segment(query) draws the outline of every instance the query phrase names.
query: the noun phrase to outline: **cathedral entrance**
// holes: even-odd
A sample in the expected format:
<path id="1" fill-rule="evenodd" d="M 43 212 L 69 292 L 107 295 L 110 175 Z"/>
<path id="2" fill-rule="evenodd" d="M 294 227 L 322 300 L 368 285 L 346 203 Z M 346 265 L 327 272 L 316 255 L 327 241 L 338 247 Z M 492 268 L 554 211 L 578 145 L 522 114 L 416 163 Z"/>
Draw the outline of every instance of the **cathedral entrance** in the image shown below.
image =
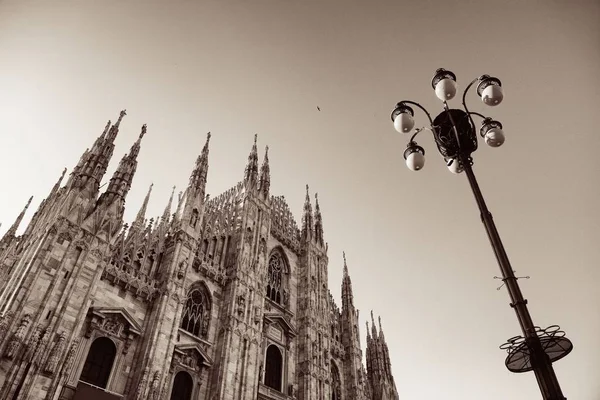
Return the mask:
<path id="1" fill-rule="evenodd" d="M 171 395 L 170 400 L 191 400 L 192 393 L 193 389 L 193 380 L 189 373 L 184 371 L 180 371 L 175 377 L 174 381 Z"/>

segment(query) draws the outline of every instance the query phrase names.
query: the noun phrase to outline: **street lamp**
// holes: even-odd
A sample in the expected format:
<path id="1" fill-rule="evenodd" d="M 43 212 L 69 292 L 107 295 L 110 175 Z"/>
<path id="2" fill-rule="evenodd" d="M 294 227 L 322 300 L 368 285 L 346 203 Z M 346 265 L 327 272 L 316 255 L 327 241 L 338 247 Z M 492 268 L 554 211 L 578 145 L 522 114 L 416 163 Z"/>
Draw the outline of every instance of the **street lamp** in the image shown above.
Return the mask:
<path id="1" fill-rule="evenodd" d="M 434 120 L 427 110 L 418 103 L 406 100 L 398 103 L 394 109 L 391 116 L 395 128 L 399 133 L 410 134 L 415 126 L 414 111 L 411 106 L 417 107 L 425 113 L 429 121 L 429 126 L 417 129 L 410 139 L 404 152 L 404 158 L 408 168 L 414 171 L 420 171 L 425 166 L 425 150 L 414 141 L 416 136 L 424 130 L 431 131 L 438 150 L 443 158 L 448 169 L 455 174 L 465 172 L 481 214 L 481 218 L 502 273 L 502 280 L 506 286 L 511 300 L 510 306 L 515 310 L 523 335 L 512 338 L 500 347 L 508 352 L 505 364 L 510 371 L 519 373 L 533 370 L 544 400 L 566 400 L 562 392 L 553 368 L 552 363 L 566 356 L 573 348 L 571 341 L 566 338 L 558 326 L 554 325 L 542 330 L 534 324 L 527 307 L 527 301 L 523 296 L 494 222 L 492 215 L 488 209 L 472 169 L 473 162 L 472 155 L 478 148 L 477 130 L 472 116 L 480 117 L 479 134 L 490 147 L 499 147 L 506 141 L 501 122 L 469 110 L 466 104 L 466 97 L 470 88 L 477 83 L 476 91 L 484 104 L 494 107 L 500 104 L 504 98 L 502 85 L 499 79 L 485 74 L 471 81 L 462 94 L 462 109 L 451 109 L 447 103 L 457 95 L 457 79 L 453 72 L 443 69 L 437 69 L 431 83 L 436 95 L 443 102 L 443 110 Z"/>

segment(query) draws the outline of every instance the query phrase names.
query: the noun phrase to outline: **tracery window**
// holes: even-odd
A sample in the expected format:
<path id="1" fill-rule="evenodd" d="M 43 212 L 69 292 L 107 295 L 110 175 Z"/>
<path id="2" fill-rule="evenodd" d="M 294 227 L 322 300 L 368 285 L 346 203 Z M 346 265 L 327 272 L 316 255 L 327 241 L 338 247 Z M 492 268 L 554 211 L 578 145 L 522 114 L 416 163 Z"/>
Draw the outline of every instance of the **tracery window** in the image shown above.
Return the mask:
<path id="1" fill-rule="evenodd" d="M 173 382 L 173 386 L 170 399 L 173 400 L 190 400 L 192 395 L 193 387 L 193 380 L 189 373 L 184 371 L 180 371 L 175 377 Z"/>
<path id="2" fill-rule="evenodd" d="M 98 387 L 105 389 L 112 369 L 116 354 L 116 347 L 112 340 L 105 337 L 100 337 L 93 342 L 88 353 L 80 378 L 80 380 Z"/>
<path id="3" fill-rule="evenodd" d="M 281 352 L 279 348 L 274 345 L 270 345 L 267 349 L 266 355 L 265 378 L 265 385 L 278 391 L 282 392 L 282 377 L 283 357 Z"/>
<path id="4" fill-rule="evenodd" d="M 208 326 L 210 319 L 210 302 L 205 290 L 202 288 L 193 288 L 188 294 L 182 316 L 181 327 L 184 330 L 198 337 L 205 337 L 208 332 Z"/>
<path id="5" fill-rule="evenodd" d="M 279 252 L 275 252 L 269 257 L 268 268 L 268 279 L 266 296 L 278 304 L 282 304 L 282 298 L 284 301 L 287 294 L 284 289 L 283 275 L 284 273 L 284 260 Z"/>

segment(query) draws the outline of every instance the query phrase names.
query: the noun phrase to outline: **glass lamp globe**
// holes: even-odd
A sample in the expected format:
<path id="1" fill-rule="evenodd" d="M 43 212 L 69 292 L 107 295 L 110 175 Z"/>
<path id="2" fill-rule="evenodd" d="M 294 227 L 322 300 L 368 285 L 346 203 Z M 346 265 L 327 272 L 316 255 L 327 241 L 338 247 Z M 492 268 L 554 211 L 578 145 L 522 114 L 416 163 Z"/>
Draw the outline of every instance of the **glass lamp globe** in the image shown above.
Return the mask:
<path id="1" fill-rule="evenodd" d="M 438 82 L 435 86 L 435 93 L 438 98 L 442 101 L 447 101 L 452 99 L 455 97 L 457 90 L 457 82 L 449 78 L 444 78 Z"/>
<path id="2" fill-rule="evenodd" d="M 414 119 L 412 115 L 406 112 L 401 112 L 395 117 L 394 122 L 394 128 L 400 133 L 409 133 L 413 129 L 415 124 Z"/>
<path id="3" fill-rule="evenodd" d="M 487 145 L 491 147 L 498 147 L 502 145 L 505 141 L 505 135 L 503 131 L 503 127 L 501 123 L 488 117 L 483 120 L 480 130 L 480 134 L 484 139 Z"/>
<path id="4" fill-rule="evenodd" d="M 497 106 L 502 102 L 503 98 L 503 91 L 501 83 L 499 79 L 488 75 L 483 75 L 477 87 L 477 92 L 480 97 L 485 104 L 489 106 Z"/>
<path id="5" fill-rule="evenodd" d="M 425 162 L 425 158 L 423 154 L 417 151 L 416 151 L 412 153 L 406 158 L 406 164 L 409 169 L 413 171 L 417 171 L 421 170 L 424 166 Z"/>
<path id="6" fill-rule="evenodd" d="M 482 100 L 486 105 L 490 106 L 494 106 L 498 105 L 502 102 L 503 98 L 503 90 L 501 86 L 495 85 L 489 85 L 482 91 L 481 96 Z"/>
<path id="7" fill-rule="evenodd" d="M 448 160 L 447 161 L 447 166 L 450 172 L 454 174 L 458 174 L 463 173 L 464 169 L 462 165 L 458 160 L 454 159 L 450 159 Z"/>
<path id="8" fill-rule="evenodd" d="M 424 166 L 425 162 L 424 149 L 415 142 L 410 141 L 408 144 L 406 149 L 403 154 L 406 164 L 409 169 L 413 171 L 417 171 L 421 170 Z"/>
<path id="9" fill-rule="evenodd" d="M 500 147 L 505 141 L 505 135 L 502 129 L 498 128 L 491 128 L 485 133 L 484 137 L 485 143 L 491 147 Z"/>

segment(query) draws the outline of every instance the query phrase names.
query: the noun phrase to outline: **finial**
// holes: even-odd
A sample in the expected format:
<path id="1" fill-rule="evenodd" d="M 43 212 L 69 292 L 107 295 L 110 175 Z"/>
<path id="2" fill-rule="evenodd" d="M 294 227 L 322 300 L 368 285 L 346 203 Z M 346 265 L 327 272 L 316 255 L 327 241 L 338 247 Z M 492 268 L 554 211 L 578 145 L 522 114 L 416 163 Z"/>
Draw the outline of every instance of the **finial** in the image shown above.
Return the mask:
<path id="1" fill-rule="evenodd" d="M 28 208 L 30 205 L 33 199 L 33 196 L 31 196 L 28 201 L 25 207 L 25 209 L 29 209 Z"/>
<path id="2" fill-rule="evenodd" d="M 306 195 L 308 199 L 309 196 L 309 186 L 310 185 L 306 184 Z"/>
<path id="3" fill-rule="evenodd" d="M 315 192 L 315 199 L 318 204 L 318 194 L 319 193 Z"/>
<path id="4" fill-rule="evenodd" d="M 267 144 L 265 147 L 265 158 L 268 157 L 269 146 Z"/>
<path id="5" fill-rule="evenodd" d="M 372 309 L 371 312 L 372 325 L 375 326 L 375 323 L 373 311 Z"/>
<path id="6" fill-rule="evenodd" d="M 343 257 L 344 265 L 346 265 L 346 258 L 345 251 L 343 251 Z"/>
<path id="7" fill-rule="evenodd" d="M 122 120 L 123 117 L 127 115 L 126 111 L 125 109 L 121 111 L 119 117 L 118 122 Z"/>
<path id="8" fill-rule="evenodd" d="M 380 331 L 382 331 L 382 329 L 381 316 L 378 316 L 378 320 L 379 326 Z"/>
<path id="9" fill-rule="evenodd" d="M 139 136 L 139 140 L 140 138 L 141 140 L 146 133 L 147 129 L 147 125 L 145 124 L 143 124 L 142 127 L 141 132 Z"/>
<path id="10" fill-rule="evenodd" d="M 111 120 L 108 120 L 108 121 L 105 127 L 102 135 L 104 136 L 109 130 L 111 125 Z"/>
<path id="11" fill-rule="evenodd" d="M 257 136 L 259 135 L 255 134 L 254 137 L 254 145 L 258 144 L 257 143 Z"/>
<path id="12" fill-rule="evenodd" d="M 209 131 L 207 134 L 207 142 L 210 140 L 211 136 L 211 132 Z"/>

